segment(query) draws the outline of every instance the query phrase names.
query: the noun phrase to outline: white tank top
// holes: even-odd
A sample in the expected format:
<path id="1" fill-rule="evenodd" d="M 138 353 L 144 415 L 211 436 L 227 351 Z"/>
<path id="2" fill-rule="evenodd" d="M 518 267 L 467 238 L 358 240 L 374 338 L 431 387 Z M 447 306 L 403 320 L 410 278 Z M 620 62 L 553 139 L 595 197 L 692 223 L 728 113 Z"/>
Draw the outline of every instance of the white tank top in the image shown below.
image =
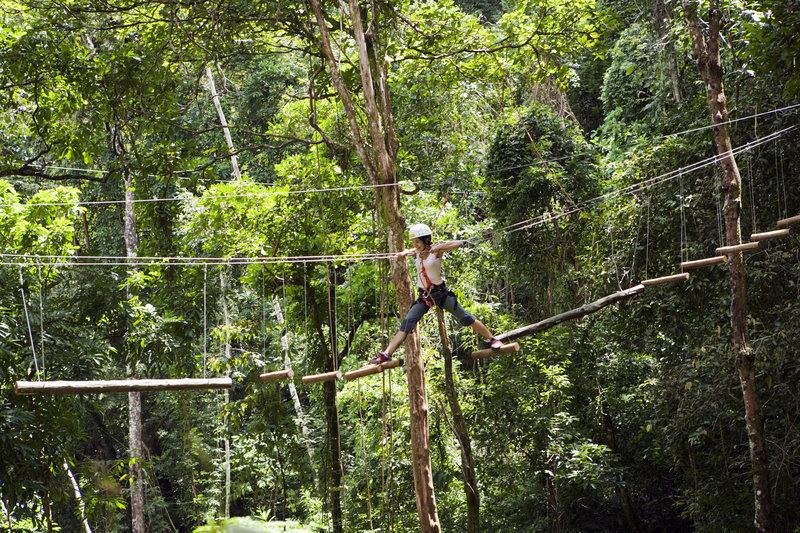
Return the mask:
<path id="1" fill-rule="evenodd" d="M 426 274 L 430 281 L 434 285 L 440 285 L 444 281 L 442 277 L 441 266 L 442 260 L 433 253 L 429 253 L 425 260 L 421 261 L 420 254 L 417 254 L 415 263 L 417 272 L 417 286 L 423 289 L 428 289 L 426 277 L 423 275 L 421 266 L 424 264 Z"/>

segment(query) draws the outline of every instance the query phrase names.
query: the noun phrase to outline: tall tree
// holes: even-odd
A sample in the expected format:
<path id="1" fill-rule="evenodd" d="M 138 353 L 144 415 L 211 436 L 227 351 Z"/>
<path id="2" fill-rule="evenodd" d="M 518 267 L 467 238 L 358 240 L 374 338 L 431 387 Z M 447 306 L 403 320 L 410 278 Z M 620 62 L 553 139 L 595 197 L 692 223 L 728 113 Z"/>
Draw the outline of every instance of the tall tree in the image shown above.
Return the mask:
<path id="1" fill-rule="evenodd" d="M 396 171 L 399 142 L 395 132 L 390 93 L 385 68 L 386 57 L 380 41 L 380 13 L 373 3 L 370 10 L 362 10 L 357 0 L 350 0 L 348 13 L 351 32 L 356 44 L 364 114 L 366 118 L 367 136 L 362 130 L 352 91 L 345 83 L 333 50 L 326 16 L 319 0 L 309 0 L 319 30 L 320 46 L 336 90 L 343 105 L 350 128 L 351 140 L 375 188 L 379 210 L 388 227 L 388 245 L 390 254 L 404 249 L 405 233 L 405 220 L 400 211 L 400 202 Z M 418 333 L 414 331 L 405 340 L 405 351 L 410 407 L 412 463 L 418 515 L 422 532 L 437 532 L 441 530 L 436 504 L 430 455 L 427 391 Z M 414 292 L 407 262 L 395 259 L 391 263 L 392 277 L 401 311 L 404 315 L 414 302 Z M 371 15 L 369 40 L 366 34 L 362 12 Z"/>
<path id="2" fill-rule="evenodd" d="M 720 45 L 723 16 L 718 0 L 710 0 L 705 24 L 700 16 L 698 2 L 685 2 L 684 7 L 692 42 L 692 52 L 702 78 L 705 84 L 716 150 L 723 173 L 725 239 L 728 246 L 741 244 L 741 227 L 740 220 L 742 199 L 741 178 L 726 125 L 729 115 L 723 81 L 724 69 L 720 52 Z M 743 396 L 745 411 L 745 421 L 750 448 L 755 510 L 754 526 L 758 532 L 773 532 L 772 502 L 762 409 L 757 387 L 755 371 L 755 354 L 749 342 L 747 319 L 747 274 L 743 259 L 743 252 L 728 254 L 730 278 L 730 310 L 731 340 Z"/>

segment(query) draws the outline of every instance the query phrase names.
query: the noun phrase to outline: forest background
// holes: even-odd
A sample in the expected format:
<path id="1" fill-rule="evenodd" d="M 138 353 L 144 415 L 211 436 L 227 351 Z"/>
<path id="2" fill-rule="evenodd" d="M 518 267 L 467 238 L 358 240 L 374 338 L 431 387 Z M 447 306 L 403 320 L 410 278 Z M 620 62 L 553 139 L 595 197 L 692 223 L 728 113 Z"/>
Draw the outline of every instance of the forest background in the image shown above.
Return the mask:
<path id="1" fill-rule="evenodd" d="M 339 86 L 350 87 L 357 125 L 372 125 L 361 80 L 353 3 L 258 1 L 2 1 L 0 32 L 0 287 L 0 528 L 11 531 L 192 531 L 233 515 L 291 523 L 312 531 L 418 531 L 411 463 L 408 387 L 403 369 L 330 386 L 259 382 L 258 374 L 291 366 L 300 375 L 359 368 L 383 345 L 402 319 L 389 272 L 390 232 L 368 161 L 379 150 L 368 140 L 362 154 Z M 722 175 L 716 160 L 706 89 L 692 54 L 689 15 L 695 8 L 708 32 L 705 2 L 584 0 L 562 4 L 548 0 L 400 2 L 361 4 L 372 68 L 386 73 L 381 111 L 393 111 L 397 184 L 390 186 L 406 221 L 435 224 L 435 239 L 469 239 L 468 246 L 447 256 L 446 274 L 464 306 L 498 333 L 529 324 L 654 277 L 679 272 L 681 261 L 712 256 L 724 239 Z M 686 283 L 656 287 L 597 313 L 521 340 L 522 351 L 477 362 L 469 357 L 480 342 L 469 329 L 449 323 L 452 353 L 443 345 L 433 312 L 420 325 L 428 395 L 432 476 L 442 531 L 476 531 L 462 480 L 463 440 L 458 440 L 446 382 L 453 383 L 469 433 L 480 504 L 479 529 L 490 531 L 751 531 L 754 513 L 752 464 L 731 335 L 729 269 L 723 264 L 692 272 Z M 800 213 L 798 120 L 800 5 L 792 0 L 722 3 L 721 45 L 731 138 L 742 177 L 742 235 L 774 229 L 777 220 Z M 799 386 L 800 272 L 796 234 L 746 254 L 748 327 L 763 415 L 774 530 L 798 532 L 800 468 Z M 231 376 L 232 390 L 142 394 L 142 459 L 129 459 L 129 398 L 124 395 L 20 396 L 13 391 L 16 380 L 113 379 L 135 376 L 156 378 Z M 144 525 L 131 525 L 131 496 L 142 483 Z M 321 47 L 317 6 L 334 45 L 330 55 Z"/>

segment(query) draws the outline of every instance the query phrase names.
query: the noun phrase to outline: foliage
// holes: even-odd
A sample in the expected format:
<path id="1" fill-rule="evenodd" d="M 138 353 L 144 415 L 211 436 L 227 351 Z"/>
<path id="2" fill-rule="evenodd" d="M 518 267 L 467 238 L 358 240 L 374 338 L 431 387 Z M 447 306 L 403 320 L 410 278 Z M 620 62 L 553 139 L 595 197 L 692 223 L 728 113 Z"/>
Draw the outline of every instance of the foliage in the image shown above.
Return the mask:
<path id="1" fill-rule="evenodd" d="M 234 380 L 227 405 L 214 391 L 144 395 L 148 531 L 330 530 L 334 490 L 342 499 L 346 531 L 418 529 L 409 448 L 408 391 L 402 370 L 336 384 L 335 397 L 316 386 L 259 383 L 258 374 L 291 363 L 296 375 L 358 368 L 392 335 L 399 321 L 384 256 L 387 239 L 365 169 L 357 156 L 306 5 L 276 1 L 206 3 L 34 2 L 5 0 L 0 13 L 0 288 L 0 496 L 10 528 L 77 530 L 76 504 L 63 462 L 76 474 L 89 521 L 97 531 L 127 532 L 127 407 L 121 395 L 22 397 L 12 391 L 19 379 L 107 379 L 125 377 L 127 359 L 135 357 L 148 378 L 230 374 Z M 703 86 L 692 62 L 680 7 L 671 2 L 379 2 L 367 13 L 375 60 L 385 61 L 398 137 L 398 193 L 406 220 L 435 223 L 437 239 L 469 239 L 468 246 L 446 255 L 446 276 L 462 304 L 496 333 L 513 329 L 679 268 L 681 260 L 711 256 L 722 241 L 719 172 L 712 166 L 689 168 L 713 153 Z M 688 283 L 649 289 L 628 301 L 522 341 L 521 353 L 476 363 L 468 355 L 480 342 L 469 328 L 450 323 L 456 361 L 455 384 L 472 433 L 485 531 L 615 531 L 632 529 L 625 512 L 631 510 L 645 531 L 747 530 L 752 521 L 747 440 L 729 344 L 727 269 L 717 266 L 693 272 Z M 797 8 L 771 1 L 726 4 L 724 61 L 734 143 L 744 184 L 742 235 L 773 228 L 777 219 L 800 213 L 795 108 L 748 118 L 796 102 Z M 747 256 L 750 331 L 764 403 L 777 529 L 790 530 L 800 519 L 793 497 L 798 478 L 798 366 L 793 340 L 799 333 L 797 236 L 791 235 Z M 458 444 L 452 435 L 433 313 L 420 324 L 428 380 L 432 465 L 443 531 L 463 530 L 465 511 Z M 345 8 L 322 2 L 343 76 L 360 106 L 363 90 Z M 124 258 L 123 179 L 132 179 L 140 256 L 136 269 Z M 210 65 L 244 178 L 230 181 L 230 154 L 204 78 Z M 231 444 L 232 515 L 258 517 L 224 520 L 224 438 Z M 329 487 L 335 468 L 342 474 L 342 487 Z"/>

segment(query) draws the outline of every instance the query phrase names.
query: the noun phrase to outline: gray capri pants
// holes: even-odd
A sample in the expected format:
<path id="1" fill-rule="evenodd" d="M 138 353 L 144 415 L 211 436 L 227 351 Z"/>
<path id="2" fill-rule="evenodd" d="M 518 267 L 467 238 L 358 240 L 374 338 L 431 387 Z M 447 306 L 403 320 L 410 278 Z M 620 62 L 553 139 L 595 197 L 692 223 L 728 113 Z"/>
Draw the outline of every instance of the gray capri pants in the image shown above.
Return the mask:
<path id="1" fill-rule="evenodd" d="M 434 285 L 429 292 L 438 307 L 442 307 L 456 317 L 462 326 L 468 326 L 477 320 L 458 303 L 456 295 L 451 291 L 446 288 L 445 283 Z M 419 288 L 419 296 L 400 325 L 400 331 L 407 333 L 412 332 L 414 328 L 421 318 L 427 313 L 430 308 L 425 302 L 423 295 L 423 290 Z"/>

